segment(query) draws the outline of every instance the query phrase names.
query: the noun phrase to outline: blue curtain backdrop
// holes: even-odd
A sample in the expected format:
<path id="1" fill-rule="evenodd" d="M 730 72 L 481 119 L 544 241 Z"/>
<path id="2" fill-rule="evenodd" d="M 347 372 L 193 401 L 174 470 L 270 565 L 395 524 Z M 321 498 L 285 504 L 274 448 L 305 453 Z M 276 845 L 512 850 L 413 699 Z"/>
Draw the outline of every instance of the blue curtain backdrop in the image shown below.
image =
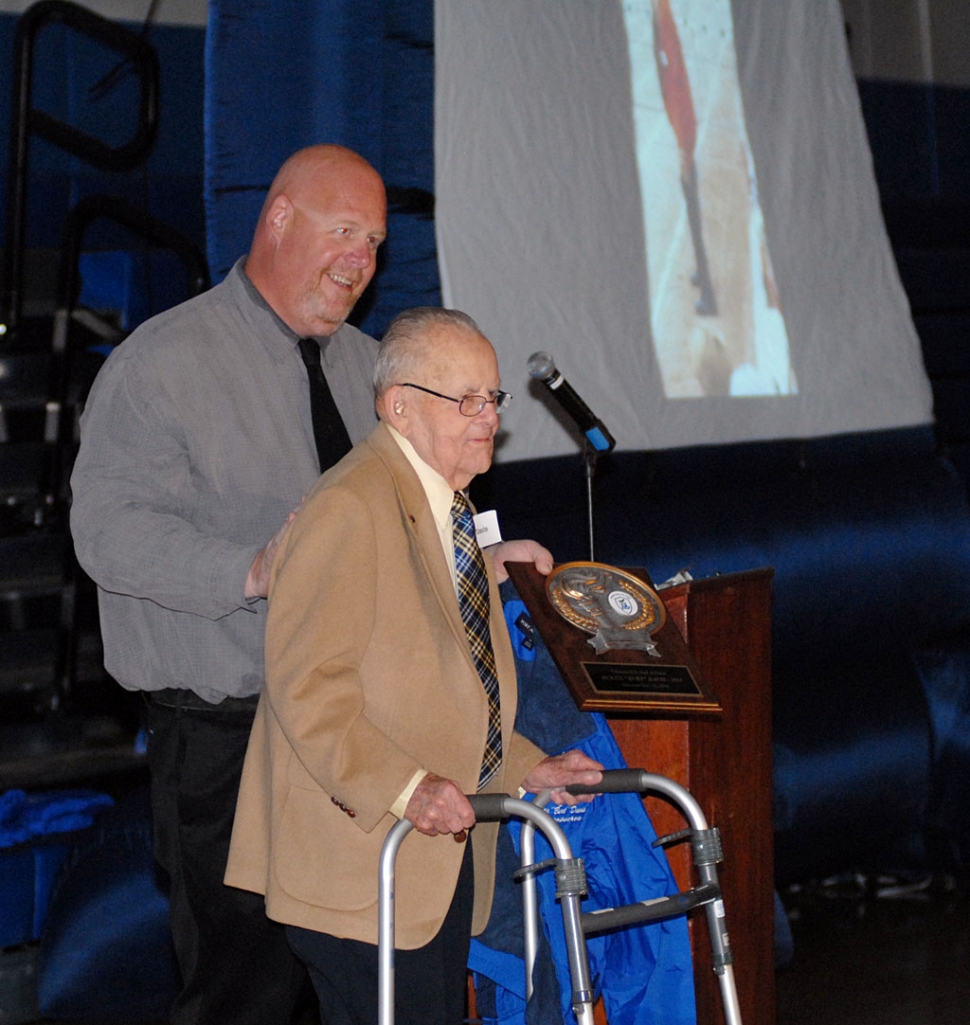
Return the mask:
<path id="1" fill-rule="evenodd" d="M 279 166 L 294 150 L 318 142 L 339 143 L 360 152 L 379 170 L 389 190 L 389 238 L 382 251 L 379 274 L 352 318 L 365 330 L 379 337 L 392 315 L 409 306 L 441 303 L 433 222 L 433 0 L 210 0 L 206 52 L 205 150 L 205 199 L 208 257 L 214 282 L 222 279 L 239 256 L 246 252 L 265 192 Z"/>

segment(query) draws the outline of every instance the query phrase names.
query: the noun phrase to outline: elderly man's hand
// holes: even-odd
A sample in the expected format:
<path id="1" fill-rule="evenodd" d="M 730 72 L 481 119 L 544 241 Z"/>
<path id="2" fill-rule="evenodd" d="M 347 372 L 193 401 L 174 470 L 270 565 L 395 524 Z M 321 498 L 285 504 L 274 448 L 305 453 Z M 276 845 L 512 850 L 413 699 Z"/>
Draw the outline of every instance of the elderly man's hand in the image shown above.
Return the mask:
<path id="1" fill-rule="evenodd" d="M 452 780 L 428 773 L 416 787 L 409 800 L 405 810 L 405 817 L 420 832 L 432 836 L 444 833 L 456 834 L 456 839 L 464 839 L 464 831 L 475 824 L 475 816 L 471 805 L 459 786 Z"/>
<path id="2" fill-rule="evenodd" d="M 543 575 L 547 575 L 552 571 L 554 564 L 553 556 L 547 549 L 537 542 L 532 540 L 514 540 L 505 542 L 501 542 L 487 549 L 491 555 L 494 563 L 498 582 L 501 583 L 508 579 L 509 575 L 505 568 L 505 562 L 518 562 L 533 563 L 538 571 Z"/>
<path id="3" fill-rule="evenodd" d="M 559 788 L 572 784 L 581 784 L 593 787 L 601 781 L 603 765 L 576 749 L 554 756 L 549 756 L 535 766 L 522 783 L 523 788 L 533 793 L 552 788 L 551 798 L 555 803 L 571 805 L 591 801 L 594 795 L 571 795 Z"/>

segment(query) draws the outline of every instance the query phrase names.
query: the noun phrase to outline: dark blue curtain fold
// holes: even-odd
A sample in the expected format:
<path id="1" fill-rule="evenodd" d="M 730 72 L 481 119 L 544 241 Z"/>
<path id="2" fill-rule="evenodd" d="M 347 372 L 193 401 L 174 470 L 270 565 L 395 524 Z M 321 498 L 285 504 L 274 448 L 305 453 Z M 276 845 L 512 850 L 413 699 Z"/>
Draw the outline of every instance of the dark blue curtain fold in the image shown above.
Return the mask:
<path id="1" fill-rule="evenodd" d="M 205 146 L 205 196 L 208 255 L 214 281 L 221 280 L 238 257 L 246 252 L 265 192 L 280 164 L 296 149 L 318 142 L 340 143 L 361 153 L 380 171 L 389 190 L 389 238 L 382 253 L 379 273 L 353 319 L 378 337 L 392 315 L 409 306 L 440 303 L 433 220 L 433 0 L 210 0 L 206 52 Z"/>

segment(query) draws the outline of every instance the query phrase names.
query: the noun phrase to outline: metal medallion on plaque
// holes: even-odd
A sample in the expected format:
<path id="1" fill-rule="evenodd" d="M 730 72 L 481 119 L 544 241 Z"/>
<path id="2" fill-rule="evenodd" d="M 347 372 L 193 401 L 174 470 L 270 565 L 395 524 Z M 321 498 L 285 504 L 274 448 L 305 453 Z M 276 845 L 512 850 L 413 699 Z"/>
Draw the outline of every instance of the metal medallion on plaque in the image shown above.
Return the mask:
<path id="1" fill-rule="evenodd" d="M 661 655 L 651 635 L 662 627 L 666 618 L 665 608 L 658 595 L 640 579 L 614 567 L 594 562 L 570 562 L 559 567 L 547 578 L 546 589 L 550 602 L 566 620 L 593 636 L 588 641 L 598 655 L 611 650 L 642 650 L 655 657 Z"/>

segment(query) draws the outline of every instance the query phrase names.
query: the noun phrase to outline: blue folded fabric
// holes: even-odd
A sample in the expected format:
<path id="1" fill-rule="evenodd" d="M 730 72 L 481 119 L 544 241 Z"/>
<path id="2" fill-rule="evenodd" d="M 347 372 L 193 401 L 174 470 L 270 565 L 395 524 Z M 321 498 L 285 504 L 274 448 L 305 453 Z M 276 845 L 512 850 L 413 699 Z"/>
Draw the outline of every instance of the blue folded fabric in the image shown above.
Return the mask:
<path id="1" fill-rule="evenodd" d="M 81 829 L 92 824 L 98 811 L 111 806 L 114 802 L 109 795 L 85 789 L 54 791 L 29 794 L 17 788 L 0 794 L 0 849 L 27 842 L 39 837 Z"/>

